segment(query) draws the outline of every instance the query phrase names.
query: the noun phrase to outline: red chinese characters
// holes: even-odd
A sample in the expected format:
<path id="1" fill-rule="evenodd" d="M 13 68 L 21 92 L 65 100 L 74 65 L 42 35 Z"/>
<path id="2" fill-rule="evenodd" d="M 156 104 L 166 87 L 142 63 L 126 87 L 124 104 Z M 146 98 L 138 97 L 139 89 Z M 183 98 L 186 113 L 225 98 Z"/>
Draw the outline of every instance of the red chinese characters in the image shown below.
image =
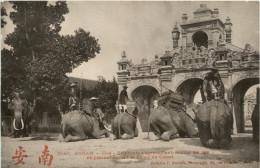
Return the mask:
<path id="1" fill-rule="evenodd" d="M 48 146 L 46 145 L 45 144 L 45 148 L 43 152 L 42 151 L 43 155 L 42 153 L 41 157 L 39 157 L 39 162 L 40 164 L 43 163 L 45 167 L 46 163 L 47 163 L 48 166 L 50 166 L 52 162 L 53 158 L 53 157 L 54 156 L 49 154 Z"/>
<path id="2" fill-rule="evenodd" d="M 23 158 L 26 157 L 28 157 L 28 155 L 23 155 L 21 154 L 27 151 L 23 150 L 23 147 L 21 146 L 19 146 L 19 150 L 20 148 L 19 152 L 17 149 L 15 153 L 16 156 L 13 156 L 12 159 L 18 159 L 18 162 L 13 165 L 17 165 L 21 163 L 22 165 L 26 164 L 23 162 Z"/>

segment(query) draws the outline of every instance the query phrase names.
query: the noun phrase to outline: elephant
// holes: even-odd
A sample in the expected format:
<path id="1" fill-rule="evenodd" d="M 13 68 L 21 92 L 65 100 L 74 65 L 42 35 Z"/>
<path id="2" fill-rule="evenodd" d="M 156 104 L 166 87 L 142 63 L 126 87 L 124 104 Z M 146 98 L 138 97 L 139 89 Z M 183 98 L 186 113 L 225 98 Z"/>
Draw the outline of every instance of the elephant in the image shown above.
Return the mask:
<path id="1" fill-rule="evenodd" d="M 259 87 L 257 90 L 257 103 L 254 108 L 251 118 L 253 130 L 253 141 L 258 144 L 259 144 Z"/>
<path id="2" fill-rule="evenodd" d="M 178 109 L 174 108 L 171 108 L 171 105 L 167 105 L 167 102 L 165 105 L 161 104 L 156 107 L 151 114 L 149 118 L 149 125 L 151 130 L 157 137 L 157 139 L 162 139 L 160 140 L 169 141 L 171 138 L 172 140 L 177 133 L 181 137 L 185 137 L 186 135 L 191 138 L 193 137 L 197 137 L 198 135 L 198 130 L 196 129 L 195 118 L 191 117 L 196 115 L 190 115 L 182 108 Z"/>
<path id="3" fill-rule="evenodd" d="M 14 115 L 13 126 L 14 130 L 13 134 L 15 138 L 17 138 L 21 136 L 24 137 L 28 137 L 29 135 L 29 125 L 32 118 L 33 111 L 32 106 L 30 106 L 26 99 L 23 97 L 23 93 L 17 92 L 13 92 L 12 96 L 12 100 L 9 102 L 8 107 L 13 113 Z"/>
<path id="4" fill-rule="evenodd" d="M 208 101 L 206 102 L 201 105 L 200 106 L 197 113 L 197 124 L 199 131 L 200 139 L 203 145 L 204 146 L 210 148 L 215 148 L 228 149 L 230 145 L 231 140 L 232 142 L 231 134 L 233 127 L 233 115 L 231 111 L 231 110 L 224 101 L 219 101 L 212 99 L 214 100 Z"/>
<path id="5" fill-rule="evenodd" d="M 84 108 L 84 111 L 76 110 L 71 111 L 63 115 L 61 123 L 61 130 L 62 136 L 59 137 L 59 141 L 62 142 L 80 141 L 85 140 L 88 138 L 93 138 L 100 139 L 102 135 L 109 136 L 110 133 L 105 129 L 100 129 L 100 123 L 98 117 L 94 116 L 93 113 L 94 109 L 94 105 L 93 102 L 88 99 L 84 100 L 83 104 Z"/>
<path id="6" fill-rule="evenodd" d="M 138 111 L 136 106 L 134 102 L 129 101 L 127 104 L 127 112 L 120 113 L 118 109 L 118 113 L 114 118 L 112 122 L 112 126 L 113 134 L 110 134 L 110 140 L 120 139 L 121 138 L 125 140 L 130 139 L 131 139 L 138 136 L 138 130 L 136 126 L 137 121 L 137 117 Z"/>

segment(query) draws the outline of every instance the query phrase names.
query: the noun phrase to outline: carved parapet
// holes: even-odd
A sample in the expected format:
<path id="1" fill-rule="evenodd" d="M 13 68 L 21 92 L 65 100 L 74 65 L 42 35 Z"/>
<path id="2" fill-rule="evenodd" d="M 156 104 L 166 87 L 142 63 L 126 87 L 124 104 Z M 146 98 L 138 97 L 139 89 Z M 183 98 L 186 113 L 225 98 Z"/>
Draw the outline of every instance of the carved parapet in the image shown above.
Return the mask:
<path id="1" fill-rule="evenodd" d="M 227 68 L 231 67 L 231 62 L 227 60 L 218 60 L 220 61 L 216 61 L 215 64 L 216 68 Z"/>
<path id="2" fill-rule="evenodd" d="M 245 55 L 241 57 L 241 66 L 246 67 L 258 67 L 259 65 L 259 54 L 257 53 L 253 53 L 251 54 Z"/>
<path id="3" fill-rule="evenodd" d="M 154 75 L 158 73 L 158 68 L 157 66 L 149 65 L 150 64 L 143 65 L 142 64 L 134 66 L 129 69 L 130 73 L 130 76 L 147 76 Z"/>
<path id="4" fill-rule="evenodd" d="M 194 58 L 182 59 L 182 68 L 186 69 L 197 68 L 195 69 L 199 68 L 202 68 L 206 66 L 207 64 L 207 58 L 205 57 L 196 57 L 198 58 Z"/>

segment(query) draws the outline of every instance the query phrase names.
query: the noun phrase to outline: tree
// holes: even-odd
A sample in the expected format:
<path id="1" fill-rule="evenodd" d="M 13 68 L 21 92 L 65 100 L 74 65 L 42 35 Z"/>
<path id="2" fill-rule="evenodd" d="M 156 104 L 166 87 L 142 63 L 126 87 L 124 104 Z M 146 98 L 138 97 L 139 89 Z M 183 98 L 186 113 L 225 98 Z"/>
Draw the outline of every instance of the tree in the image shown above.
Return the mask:
<path id="1" fill-rule="evenodd" d="M 4 20 L 3 16 L 7 16 L 6 9 L 3 7 L 1 7 L 1 28 L 3 28 L 7 22 Z"/>
<path id="2" fill-rule="evenodd" d="M 118 98 L 118 85 L 115 78 L 114 77 L 112 81 L 106 81 L 103 77 L 99 77 L 97 84 L 97 85 L 89 89 L 87 89 L 87 93 L 88 97 L 86 98 L 97 97 L 99 98 L 99 101 L 102 111 L 107 114 L 107 120 L 110 121 L 112 117 L 116 114 L 116 110 L 115 105 Z"/>
<path id="3" fill-rule="evenodd" d="M 6 85 L 2 86 L 2 97 L 14 88 L 29 88 L 33 93 L 32 103 L 36 106 L 36 102 L 43 104 L 47 104 L 50 102 L 55 105 L 60 104 L 65 106 L 67 102 L 68 96 L 69 84 L 68 79 L 65 74 L 70 72 L 82 63 L 94 58 L 100 50 L 100 46 L 97 39 L 81 28 L 75 31 L 75 35 L 69 35 L 63 36 L 59 34 L 61 27 L 61 23 L 65 20 L 63 16 L 69 12 L 66 2 L 56 2 L 55 5 L 50 4 L 46 1 L 33 1 L 29 2 L 10 2 L 14 11 L 9 14 L 11 20 L 15 26 L 14 32 L 8 34 L 4 42 L 12 48 L 10 50 L 6 49 L 2 50 L 2 75 L 3 73 L 2 83 L 6 83 Z"/>

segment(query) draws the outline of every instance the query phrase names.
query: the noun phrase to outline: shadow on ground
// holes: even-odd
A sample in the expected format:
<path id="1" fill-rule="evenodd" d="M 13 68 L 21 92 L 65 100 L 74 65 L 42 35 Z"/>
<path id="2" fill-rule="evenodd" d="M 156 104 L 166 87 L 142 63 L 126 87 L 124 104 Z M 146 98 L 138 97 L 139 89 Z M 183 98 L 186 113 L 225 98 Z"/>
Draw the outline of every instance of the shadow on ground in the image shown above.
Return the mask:
<path id="1" fill-rule="evenodd" d="M 236 135 L 236 137 L 232 137 L 232 139 L 231 146 L 229 150 L 209 149 L 205 147 L 205 151 L 206 150 L 208 149 L 209 153 L 210 154 L 206 156 L 208 160 L 213 160 L 232 161 L 244 161 L 248 162 L 255 161 L 259 162 L 259 145 L 254 143 L 251 136 L 240 134 L 241 135 Z M 199 146 L 203 147 L 202 143 L 201 143 L 199 138 L 197 139 L 190 139 L 186 138 L 188 139 L 180 139 L 181 142 L 190 146 Z M 205 159 L 205 155 L 190 155 L 193 157 L 197 159 Z M 213 151 L 213 150 L 218 152 L 215 152 L 220 154 L 214 154 L 209 151 Z"/>
<path id="2" fill-rule="evenodd" d="M 30 139 L 22 139 L 18 141 L 35 141 L 39 140 L 54 141 L 58 141 L 58 136 L 54 135 L 44 134 L 37 134 L 35 135 L 31 135 L 33 136 L 28 138 Z"/>

